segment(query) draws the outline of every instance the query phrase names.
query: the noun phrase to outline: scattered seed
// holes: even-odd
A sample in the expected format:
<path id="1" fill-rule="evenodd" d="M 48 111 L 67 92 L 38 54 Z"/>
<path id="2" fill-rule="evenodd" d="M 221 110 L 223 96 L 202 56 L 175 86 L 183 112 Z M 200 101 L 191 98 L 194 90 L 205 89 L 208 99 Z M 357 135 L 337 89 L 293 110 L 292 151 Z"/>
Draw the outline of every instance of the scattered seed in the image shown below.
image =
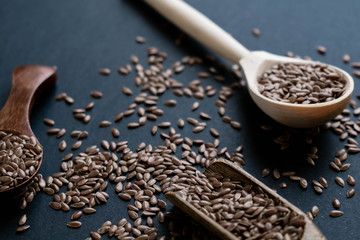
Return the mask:
<path id="1" fill-rule="evenodd" d="M 350 186 L 355 186 L 356 182 L 354 177 L 350 175 L 347 176 L 347 181 Z"/>
<path id="2" fill-rule="evenodd" d="M 20 218 L 18 222 L 18 223 L 20 226 L 25 224 L 27 220 L 27 218 L 26 214 L 23 214 Z"/>
<path id="3" fill-rule="evenodd" d="M 55 121 L 51 119 L 47 118 L 46 118 L 42 120 L 44 121 L 43 122 L 47 125 L 50 126 L 54 126 L 55 125 Z"/>
<path id="4" fill-rule="evenodd" d="M 99 127 L 103 128 L 106 127 L 110 126 L 111 124 L 111 122 L 106 120 L 104 120 L 99 123 Z"/>
<path id="5" fill-rule="evenodd" d="M 349 188 L 346 195 L 348 199 L 349 198 L 353 197 L 355 193 L 355 189 L 354 188 L 350 188 L 350 190 Z"/>
<path id="6" fill-rule="evenodd" d="M 16 231 L 18 232 L 22 232 L 30 228 L 30 225 L 21 225 L 23 226 L 19 226 Z"/>
<path id="7" fill-rule="evenodd" d="M 330 216 L 336 218 L 334 217 L 339 217 L 343 215 L 343 212 L 339 210 L 331 210 L 330 212 Z"/>
<path id="8" fill-rule="evenodd" d="M 335 181 L 339 186 L 344 187 L 345 186 L 345 182 L 344 181 L 341 177 L 337 176 L 335 177 Z"/>
<path id="9" fill-rule="evenodd" d="M 333 198 L 332 200 L 332 204 L 335 209 L 339 209 L 340 207 L 340 202 L 337 198 Z"/>
<path id="10" fill-rule="evenodd" d="M 325 54 L 326 52 L 326 48 L 324 46 L 320 46 L 320 44 L 317 48 L 317 51 L 321 54 Z"/>
<path id="11" fill-rule="evenodd" d="M 346 63 L 350 62 L 350 55 L 348 54 L 344 54 L 342 59 L 344 63 Z"/>
<path id="12" fill-rule="evenodd" d="M 260 30 L 258 28 L 254 28 L 252 29 L 252 33 L 255 37 L 259 37 L 260 35 Z"/>
<path id="13" fill-rule="evenodd" d="M 145 43 L 146 41 L 146 39 L 145 38 L 141 36 L 137 36 L 135 39 L 137 43 Z"/>
<path id="14" fill-rule="evenodd" d="M 101 68 L 98 70 L 101 75 L 109 75 L 111 72 L 112 71 L 108 68 Z"/>

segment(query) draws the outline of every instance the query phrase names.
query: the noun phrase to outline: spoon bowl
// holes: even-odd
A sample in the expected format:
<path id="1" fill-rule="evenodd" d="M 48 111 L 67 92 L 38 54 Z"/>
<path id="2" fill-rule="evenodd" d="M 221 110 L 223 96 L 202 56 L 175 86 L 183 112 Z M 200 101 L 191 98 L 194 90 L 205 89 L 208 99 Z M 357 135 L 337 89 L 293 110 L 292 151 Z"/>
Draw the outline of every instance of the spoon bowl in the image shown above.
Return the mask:
<path id="1" fill-rule="evenodd" d="M 261 110 L 273 119 L 280 123 L 291 127 L 300 128 L 308 128 L 318 126 L 331 120 L 343 111 L 350 99 L 354 88 L 354 83 L 352 77 L 346 72 L 339 68 L 330 65 L 338 74 L 344 76 L 347 81 L 345 87 L 343 94 L 339 97 L 330 101 L 311 104 L 298 104 L 281 102 L 266 97 L 259 92 L 257 80 L 261 74 L 275 65 L 281 63 L 308 64 L 312 64 L 317 62 L 305 60 L 280 56 L 261 51 L 254 51 L 242 58 L 240 64 L 247 82 L 249 93 L 253 100 Z"/>
<path id="2" fill-rule="evenodd" d="M 332 66 L 340 75 L 344 76 L 346 83 L 344 92 L 340 97 L 330 101 L 321 103 L 305 104 L 301 104 L 285 103 L 280 101 L 276 101 L 261 95 L 258 89 L 258 77 L 273 66 L 279 63 L 300 63 L 304 64 L 316 62 L 281 56 L 262 51 L 250 51 L 241 44 L 228 33 L 226 32 L 204 15 L 181 0 L 144 0 L 165 17 L 189 35 L 207 47 L 213 50 L 234 63 L 239 64 L 247 82 L 249 93 L 256 104 L 269 116 L 275 120 L 285 125 L 298 128 L 308 128 L 320 125 L 329 121 L 343 111 L 351 97 L 354 87 L 354 83 L 352 77 L 347 73 L 339 68 Z"/>
<path id="3" fill-rule="evenodd" d="M 12 79 L 12 86 L 7 100 L 0 112 L 0 132 L 4 132 L 8 134 L 12 134 L 16 136 L 27 136 L 36 147 L 42 149 L 37 153 L 42 155 L 39 155 L 37 160 L 38 162 L 34 171 L 29 178 L 14 186 L 1 190 L 0 188 L 0 193 L 14 193 L 28 185 L 39 171 L 43 158 L 42 147 L 32 130 L 30 125 L 29 116 L 33 105 L 36 98 L 55 84 L 57 76 L 55 67 L 52 67 L 40 65 L 21 65 L 23 66 L 18 66 L 14 69 Z"/>

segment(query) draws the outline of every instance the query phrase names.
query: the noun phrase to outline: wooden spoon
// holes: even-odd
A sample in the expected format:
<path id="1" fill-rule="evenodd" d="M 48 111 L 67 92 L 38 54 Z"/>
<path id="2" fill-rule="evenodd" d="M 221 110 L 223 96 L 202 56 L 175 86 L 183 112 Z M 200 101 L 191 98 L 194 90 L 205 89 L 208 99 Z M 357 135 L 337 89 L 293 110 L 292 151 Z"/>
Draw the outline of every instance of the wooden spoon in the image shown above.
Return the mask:
<path id="1" fill-rule="evenodd" d="M 12 78 L 12 85 L 10 93 L 6 102 L 0 113 L 0 131 L 9 132 L 18 135 L 26 135 L 30 137 L 33 136 L 36 138 L 30 126 L 29 117 L 34 101 L 40 94 L 54 85 L 57 78 L 56 67 L 45 66 L 41 65 L 24 65 L 15 67 Z M 4 192 L 12 192 L 16 189 L 17 190 L 27 185 L 37 173 L 41 165 L 44 156 L 41 156 L 39 163 L 35 172 L 30 178 L 14 187 L 6 189 Z"/>
<path id="2" fill-rule="evenodd" d="M 186 3 L 180 0 L 144 0 L 165 17 L 195 39 L 234 63 L 239 63 L 242 69 L 247 82 L 249 92 L 252 98 L 259 108 L 276 121 L 288 126 L 300 128 L 307 128 L 317 126 L 327 122 L 331 120 L 340 113 L 346 106 L 350 98 L 354 88 L 354 83 L 352 77 L 342 69 L 332 66 L 339 74 L 344 76 L 347 82 L 345 91 L 340 97 L 334 100 L 327 102 L 312 104 L 293 104 L 272 100 L 260 94 L 258 90 L 258 78 L 262 73 L 278 63 L 315 63 L 312 61 L 308 61 L 275 55 L 264 51 L 249 51 L 229 34 L 201 13 L 190 6 Z"/>
<path id="3" fill-rule="evenodd" d="M 301 240 L 325 240 L 326 238 L 308 216 L 298 208 L 274 191 L 243 169 L 228 161 L 223 159 L 218 159 L 205 170 L 205 173 L 209 173 L 213 172 L 218 173 L 235 181 L 239 181 L 244 183 L 253 185 L 262 188 L 267 195 L 273 199 L 277 199 L 296 213 L 304 216 L 306 222 Z M 221 239 L 228 240 L 237 240 L 238 238 L 215 221 L 193 206 L 181 196 L 185 193 L 181 191 L 177 192 L 170 191 L 165 194 L 166 198 L 204 227 Z"/>

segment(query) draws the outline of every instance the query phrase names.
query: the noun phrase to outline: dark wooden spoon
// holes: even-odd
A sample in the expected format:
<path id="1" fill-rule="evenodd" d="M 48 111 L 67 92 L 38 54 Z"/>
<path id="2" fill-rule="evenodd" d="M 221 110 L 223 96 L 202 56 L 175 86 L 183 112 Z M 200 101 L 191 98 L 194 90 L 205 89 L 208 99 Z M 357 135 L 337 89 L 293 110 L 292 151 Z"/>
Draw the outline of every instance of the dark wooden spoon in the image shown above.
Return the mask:
<path id="1" fill-rule="evenodd" d="M 26 135 L 30 137 L 35 137 L 36 141 L 39 143 L 34 134 L 30 126 L 29 117 L 32 107 L 36 98 L 55 84 L 57 78 L 56 67 L 45 66 L 41 65 L 21 65 L 23 66 L 18 66 L 13 70 L 12 81 L 12 86 L 7 100 L 0 112 L 0 131 L 11 133 L 18 135 Z M 40 168 L 43 159 L 42 152 L 35 173 L 29 178 L 23 182 L 13 187 L 7 189 L 1 192 L 13 192 L 29 184 Z"/>

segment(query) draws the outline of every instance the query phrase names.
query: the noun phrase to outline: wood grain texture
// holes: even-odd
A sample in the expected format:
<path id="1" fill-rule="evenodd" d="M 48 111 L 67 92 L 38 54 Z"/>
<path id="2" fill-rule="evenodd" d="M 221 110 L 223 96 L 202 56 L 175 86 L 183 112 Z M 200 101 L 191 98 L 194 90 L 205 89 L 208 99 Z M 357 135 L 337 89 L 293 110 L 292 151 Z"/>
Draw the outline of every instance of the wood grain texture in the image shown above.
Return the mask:
<path id="1" fill-rule="evenodd" d="M 36 98 L 55 84 L 57 77 L 56 68 L 42 65 L 24 65 L 15 67 L 12 78 L 12 86 L 7 100 L 0 112 L 0 130 L 20 135 L 23 134 L 36 137 L 31 128 L 29 120 L 29 116 L 33 105 Z M 43 159 L 43 154 L 40 159 L 36 170 L 30 178 L 14 187 L 2 192 L 13 195 L 17 194 L 18 191 L 31 182 L 34 176 L 38 173 Z"/>
<path id="2" fill-rule="evenodd" d="M 250 183 L 261 188 L 271 197 L 279 200 L 285 205 L 298 214 L 304 216 L 306 223 L 303 235 L 301 239 L 304 240 L 325 240 L 326 238 L 312 221 L 307 216 L 307 215 L 294 205 L 292 204 L 273 190 L 268 187 L 243 169 L 224 159 L 219 159 L 210 165 L 205 171 L 205 173 L 209 173 L 214 172 L 219 173 L 226 177 L 228 177 L 232 180 L 239 181 L 246 183 Z M 181 197 L 187 192 L 183 190 L 179 192 L 169 192 L 165 194 L 166 198 L 191 217 L 214 234 L 221 239 L 232 240 L 238 239 L 232 234 L 220 225 L 197 209 Z"/>

